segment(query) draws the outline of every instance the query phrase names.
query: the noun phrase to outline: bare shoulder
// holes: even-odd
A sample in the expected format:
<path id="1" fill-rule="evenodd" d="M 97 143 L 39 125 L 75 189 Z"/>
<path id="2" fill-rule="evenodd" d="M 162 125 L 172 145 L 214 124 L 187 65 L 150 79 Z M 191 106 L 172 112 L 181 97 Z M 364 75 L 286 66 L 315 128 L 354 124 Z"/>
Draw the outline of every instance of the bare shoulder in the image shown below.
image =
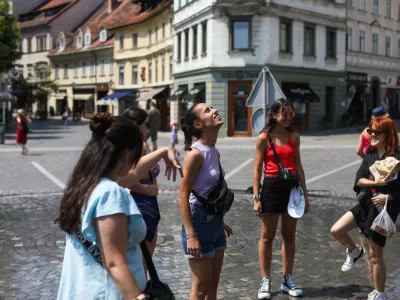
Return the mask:
<path id="1" fill-rule="evenodd" d="M 297 132 L 292 132 L 291 136 L 292 140 L 295 145 L 299 145 L 300 143 L 300 134 Z"/>
<path id="2" fill-rule="evenodd" d="M 267 134 L 263 132 L 260 134 L 259 135 L 257 139 L 256 146 L 258 149 L 263 148 L 265 148 L 267 144 L 268 146 L 268 141 Z"/>
<path id="3" fill-rule="evenodd" d="M 189 163 L 193 165 L 202 164 L 202 156 L 201 151 L 193 147 L 191 151 L 187 151 L 185 155 L 185 163 Z"/>

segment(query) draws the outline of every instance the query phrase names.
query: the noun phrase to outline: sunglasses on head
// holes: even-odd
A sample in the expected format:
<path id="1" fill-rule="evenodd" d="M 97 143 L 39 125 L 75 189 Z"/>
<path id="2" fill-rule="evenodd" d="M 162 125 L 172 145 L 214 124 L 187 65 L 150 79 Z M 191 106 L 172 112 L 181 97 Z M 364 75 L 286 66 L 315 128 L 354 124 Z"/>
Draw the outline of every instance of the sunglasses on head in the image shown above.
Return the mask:
<path id="1" fill-rule="evenodd" d="M 292 112 L 289 113 L 285 111 L 279 113 L 283 116 L 282 117 L 286 119 L 289 118 L 291 119 L 294 118 L 295 114 L 296 113 Z"/>
<path id="2" fill-rule="evenodd" d="M 375 134 L 375 136 L 378 136 L 382 133 L 384 132 L 381 130 L 377 130 L 367 129 L 367 133 L 370 135 Z"/>

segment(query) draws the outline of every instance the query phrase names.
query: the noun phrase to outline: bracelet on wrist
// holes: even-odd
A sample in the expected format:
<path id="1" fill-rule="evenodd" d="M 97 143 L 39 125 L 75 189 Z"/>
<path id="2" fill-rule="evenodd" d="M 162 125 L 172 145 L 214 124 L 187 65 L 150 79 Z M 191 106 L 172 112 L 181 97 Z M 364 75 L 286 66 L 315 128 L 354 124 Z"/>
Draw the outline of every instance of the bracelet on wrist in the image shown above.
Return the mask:
<path id="1" fill-rule="evenodd" d="M 253 195 L 253 200 L 256 202 L 260 201 L 261 197 L 260 195 Z"/>
<path id="2" fill-rule="evenodd" d="M 147 298 L 145 294 L 142 294 L 133 299 L 134 300 L 143 300 Z"/>
<path id="3" fill-rule="evenodd" d="M 186 237 L 186 241 L 187 241 L 192 238 L 197 237 L 197 233 L 196 232 L 190 235 L 187 235 Z"/>

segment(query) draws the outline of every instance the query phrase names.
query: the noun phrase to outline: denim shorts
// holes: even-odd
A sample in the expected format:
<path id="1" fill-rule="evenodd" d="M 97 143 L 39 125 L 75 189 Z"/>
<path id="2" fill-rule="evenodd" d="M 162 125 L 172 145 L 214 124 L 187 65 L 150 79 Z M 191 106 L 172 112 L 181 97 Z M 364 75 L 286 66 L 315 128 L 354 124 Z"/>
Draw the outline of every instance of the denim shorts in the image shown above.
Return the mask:
<path id="1" fill-rule="evenodd" d="M 224 228 L 223 215 L 208 215 L 204 207 L 198 203 L 190 204 L 191 208 L 192 220 L 195 231 L 200 242 L 200 246 L 201 258 L 210 258 L 214 257 L 216 251 L 221 251 L 227 249 L 226 238 Z M 182 241 L 183 249 L 185 254 L 185 258 L 194 258 L 188 253 L 186 239 L 186 234 L 184 226 L 182 224 Z"/>

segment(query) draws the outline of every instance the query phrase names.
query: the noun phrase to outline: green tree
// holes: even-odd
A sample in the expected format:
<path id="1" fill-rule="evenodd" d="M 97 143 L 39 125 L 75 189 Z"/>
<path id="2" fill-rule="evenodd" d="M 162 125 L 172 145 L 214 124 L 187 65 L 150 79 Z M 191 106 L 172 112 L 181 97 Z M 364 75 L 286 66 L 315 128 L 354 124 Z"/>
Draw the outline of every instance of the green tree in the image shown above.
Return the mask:
<path id="1" fill-rule="evenodd" d="M 34 77 L 25 78 L 21 76 L 15 79 L 11 79 L 12 90 L 18 90 L 17 97 L 17 107 L 30 107 L 34 102 L 38 102 L 38 106 L 37 117 L 42 118 L 47 118 L 47 104 L 48 96 L 57 92 L 58 87 L 55 81 L 50 79 L 51 72 L 50 68 L 47 63 L 37 63 L 34 68 Z"/>
<path id="2" fill-rule="evenodd" d="M 14 62 L 19 59 L 23 55 L 19 49 L 20 39 L 20 32 L 17 20 L 11 12 L 11 8 L 10 3 L 6 0 L 0 0 L 0 72 L 4 72 L 10 70 L 14 66 Z"/>

